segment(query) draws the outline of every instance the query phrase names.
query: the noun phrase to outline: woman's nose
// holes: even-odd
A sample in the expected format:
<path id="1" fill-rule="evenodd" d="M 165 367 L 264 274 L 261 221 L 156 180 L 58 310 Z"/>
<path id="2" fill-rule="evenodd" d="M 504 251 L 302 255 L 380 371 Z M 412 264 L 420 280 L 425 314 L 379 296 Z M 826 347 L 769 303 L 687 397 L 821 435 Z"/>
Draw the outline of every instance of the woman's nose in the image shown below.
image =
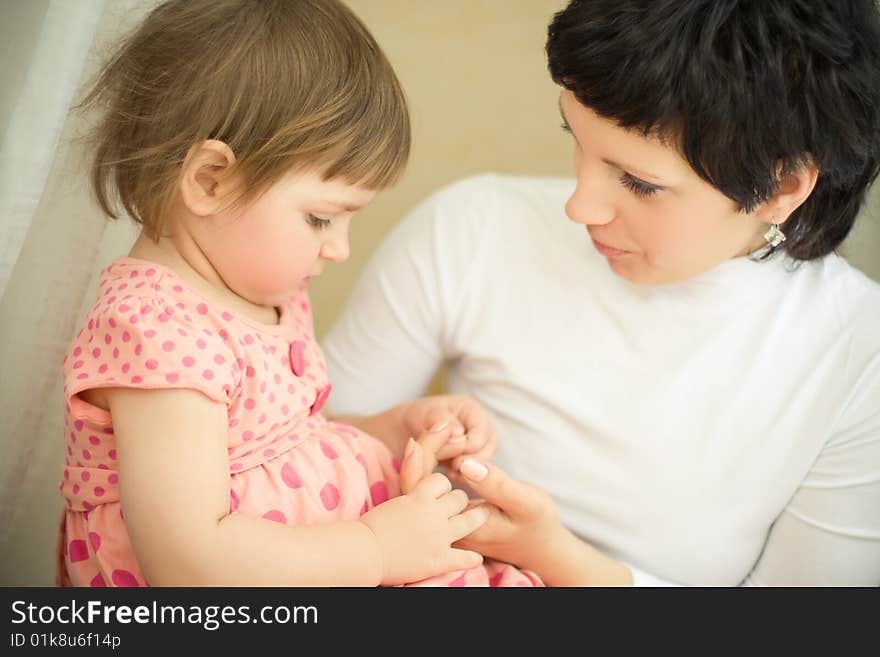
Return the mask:
<path id="1" fill-rule="evenodd" d="M 594 178 L 586 179 L 579 177 L 575 190 L 565 205 L 566 214 L 573 222 L 585 225 L 601 225 L 606 224 L 613 220 L 615 213 L 612 203 L 607 199 L 607 191 L 603 191 L 601 185 L 596 182 Z"/>

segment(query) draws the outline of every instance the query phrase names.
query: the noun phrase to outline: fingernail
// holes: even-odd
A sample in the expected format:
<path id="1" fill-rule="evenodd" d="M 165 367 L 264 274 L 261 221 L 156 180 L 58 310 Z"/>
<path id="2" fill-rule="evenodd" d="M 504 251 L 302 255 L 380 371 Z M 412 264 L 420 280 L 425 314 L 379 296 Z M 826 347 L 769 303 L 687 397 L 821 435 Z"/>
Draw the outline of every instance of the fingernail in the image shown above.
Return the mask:
<path id="1" fill-rule="evenodd" d="M 429 429 L 430 432 L 437 432 L 441 431 L 448 426 L 449 422 L 448 420 L 438 422 Z"/>
<path id="2" fill-rule="evenodd" d="M 488 473 L 488 468 L 474 459 L 466 458 L 461 464 L 459 469 L 462 474 L 473 481 L 480 481 L 485 478 Z"/>
<path id="3" fill-rule="evenodd" d="M 412 452 L 415 444 L 414 438 L 410 437 L 406 445 L 404 455 L 404 459 L 408 458 Z"/>

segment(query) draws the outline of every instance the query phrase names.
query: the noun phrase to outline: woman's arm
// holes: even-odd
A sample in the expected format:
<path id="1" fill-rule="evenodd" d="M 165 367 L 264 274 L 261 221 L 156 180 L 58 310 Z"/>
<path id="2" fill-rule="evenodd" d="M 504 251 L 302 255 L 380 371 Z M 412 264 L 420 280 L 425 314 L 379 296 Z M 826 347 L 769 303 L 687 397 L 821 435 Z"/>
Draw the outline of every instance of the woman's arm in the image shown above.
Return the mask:
<path id="1" fill-rule="evenodd" d="M 450 543 L 479 524 L 480 516 L 461 513 L 465 503 L 450 494 L 438 478 L 428 479 L 411 495 L 395 498 L 355 520 L 311 526 L 288 527 L 265 519 L 229 513 L 230 489 L 226 436 L 228 428 L 225 406 L 191 390 L 142 390 L 115 388 L 103 390 L 114 422 L 119 468 L 120 498 L 135 555 L 151 585 L 215 585 L 372 586 L 426 576 L 436 558 L 440 568 L 471 567 L 480 556 L 449 548 Z"/>

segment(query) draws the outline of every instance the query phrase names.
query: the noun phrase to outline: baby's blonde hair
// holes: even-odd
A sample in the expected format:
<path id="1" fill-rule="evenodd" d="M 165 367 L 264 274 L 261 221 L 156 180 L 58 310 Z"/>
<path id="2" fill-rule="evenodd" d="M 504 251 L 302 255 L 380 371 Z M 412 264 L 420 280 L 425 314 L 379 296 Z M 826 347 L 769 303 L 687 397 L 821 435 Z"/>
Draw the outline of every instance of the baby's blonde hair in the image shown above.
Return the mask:
<path id="1" fill-rule="evenodd" d="M 362 22 L 338 0 L 170 0 L 156 7 L 116 51 L 79 107 L 83 110 L 98 106 L 104 111 L 92 134 L 96 150 L 90 178 L 102 210 L 117 219 L 116 200 L 153 240 L 158 237 L 189 149 L 207 138 L 224 141 L 237 158 L 229 173 L 239 175 L 243 185 L 238 201 L 253 198 L 292 169 L 317 168 L 326 179 L 339 178 L 377 190 L 393 183 L 403 171 L 410 150 L 410 126 L 405 97 L 388 61 Z"/>

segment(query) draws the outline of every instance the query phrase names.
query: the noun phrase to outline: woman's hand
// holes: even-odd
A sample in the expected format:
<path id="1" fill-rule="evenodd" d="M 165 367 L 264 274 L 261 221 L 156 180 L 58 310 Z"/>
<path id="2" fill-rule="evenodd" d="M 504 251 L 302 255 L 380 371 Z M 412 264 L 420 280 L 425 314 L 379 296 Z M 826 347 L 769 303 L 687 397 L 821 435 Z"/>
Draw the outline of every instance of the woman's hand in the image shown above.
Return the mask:
<path id="1" fill-rule="evenodd" d="M 440 395 L 426 397 L 404 404 L 400 409 L 400 421 L 405 434 L 416 438 L 417 442 L 424 447 L 423 452 L 427 473 L 438 464 L 448 466 L 453 458 L 466 455 L 482 460 L 488 460 L 494 453 L 498 442 L 497 434 L 485 409 L 470 397 L 459 395 Z"/>
<path id="2" fill-rule="evenodd" d="M 484 499 L 469 502 L 471 508 L 486 507 L 489 512 L 488 519 L 476 530 L 454 545 L 535 571 L 549 586 L 627 586 L 632 584 L 632 574 L 628 567 L 611 559 L 574 535 L 562 525 L 556 504 L 549 495 L 537 487 L 511 478 L 496 466 L 466 458 L 457 461 L 462 481 Z"/>
<path id="3" fill-rule="evenodd" d="M 465 458 L 460 463 L 461 480 L 482 498 L 468 503 L 471 508 L 485 507 L 488 511 L 488 519 L 484 524 L 466 537 L 457 542 L 457 546 L 478 552 L 486 556 L 534 570 L 540 574 L 540 566 L 549 545 L 567 538 L 568 532 L 561 524 L 556 504 L 548 494 L 535 486 L 513 479 L 498 467 L 489 463 L 482 463 L 472 458 Z"/>
<path id="4" fill-rule="evenodd" d="M 424 476 L 421 447 L 411 439 L 401 467 L 401 479 L 407 478 L 411 489 L 409 493 L 389 500 L 367 512 L 359 519 L 375 534 L 382 560 L 382 585 L 393 585 L 416 581 L 445 572 L 475 567 L 482 562 L 482 555 L 468 550 L 452 547 L 452 543 L 462 538 L 484 523 L 488 515 L 486 508 L 468 508 L 467 494 L 461 490 L 453 490 L 448 478 L 438 472 Z"/>

